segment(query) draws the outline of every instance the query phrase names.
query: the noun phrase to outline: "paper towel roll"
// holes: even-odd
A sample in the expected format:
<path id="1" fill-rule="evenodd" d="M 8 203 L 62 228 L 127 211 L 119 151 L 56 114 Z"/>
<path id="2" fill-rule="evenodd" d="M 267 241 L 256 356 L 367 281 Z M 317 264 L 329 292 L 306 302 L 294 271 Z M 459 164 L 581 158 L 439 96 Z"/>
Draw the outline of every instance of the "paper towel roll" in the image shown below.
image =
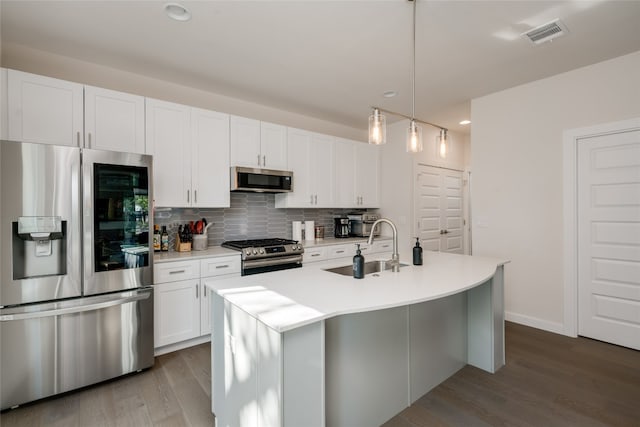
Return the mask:
<path id="1" fill-rule="evenodd" d="M 305 240 L 308 241 L 314 241 L 315 239 L 315 225 L 314 221 L 305 221 Z"/>
<path id="2" fill-rule="evenodd" d="M 302 222 L 300 221 L 293 221 L 292 224 L 292 239 L 297 241 L 300 242 L 302 241 Z"/>

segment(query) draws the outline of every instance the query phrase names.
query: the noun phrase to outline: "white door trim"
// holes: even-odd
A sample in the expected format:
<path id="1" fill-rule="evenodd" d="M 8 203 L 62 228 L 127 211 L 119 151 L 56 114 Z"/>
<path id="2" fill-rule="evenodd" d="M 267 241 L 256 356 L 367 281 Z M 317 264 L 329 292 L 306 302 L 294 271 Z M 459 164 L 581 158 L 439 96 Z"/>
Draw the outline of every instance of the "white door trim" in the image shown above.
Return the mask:
<path id="1" fill-rule="evenodd" d="M 577 216 L 577 153 L 579 140 L 586 138 L 629 131 L 640 130 L 640 117 L 632 119 L 593 126 L 566 130 L 563 134 L 563 215 L 564 232 L 563 239 L 564 265 L 564 334 L 569 336 L 576 337 L 578 332 L 578 263 L 577 252 L 578 236 L 577 229 L 578 225 Z"/>

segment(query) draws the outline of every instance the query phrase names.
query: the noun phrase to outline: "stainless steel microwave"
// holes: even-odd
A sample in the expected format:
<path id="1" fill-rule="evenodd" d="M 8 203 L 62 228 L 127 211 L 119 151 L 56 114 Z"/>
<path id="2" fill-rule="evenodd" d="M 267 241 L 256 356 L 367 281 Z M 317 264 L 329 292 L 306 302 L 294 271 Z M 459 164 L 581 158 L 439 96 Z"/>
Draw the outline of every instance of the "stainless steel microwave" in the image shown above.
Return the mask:
<path id="1" fill-rule="evenodd" d="M 231 191 L 248 192 L 260 192 L 281 193 L 293 191 L 293 171 L 284 171 L 254 168 L 240 167 L 231 167 L 231 175 L 230 177 Z"/>

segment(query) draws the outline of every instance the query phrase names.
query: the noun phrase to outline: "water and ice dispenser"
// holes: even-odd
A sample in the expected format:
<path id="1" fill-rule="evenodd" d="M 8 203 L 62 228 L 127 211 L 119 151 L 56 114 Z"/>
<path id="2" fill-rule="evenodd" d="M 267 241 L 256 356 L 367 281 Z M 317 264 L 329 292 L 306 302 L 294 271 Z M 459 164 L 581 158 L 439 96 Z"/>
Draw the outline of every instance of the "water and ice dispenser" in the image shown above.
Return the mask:
<path id="1" fill-rule="evenodd" d="M 25 216 L 12 223 L 13 229 L 12 243 L 13 255 L 13 280 L 25 279 L 39 277 L 57 275 L 65 275 L 67 263 L 66 256 L 67 222 L 58 216 Z"/>

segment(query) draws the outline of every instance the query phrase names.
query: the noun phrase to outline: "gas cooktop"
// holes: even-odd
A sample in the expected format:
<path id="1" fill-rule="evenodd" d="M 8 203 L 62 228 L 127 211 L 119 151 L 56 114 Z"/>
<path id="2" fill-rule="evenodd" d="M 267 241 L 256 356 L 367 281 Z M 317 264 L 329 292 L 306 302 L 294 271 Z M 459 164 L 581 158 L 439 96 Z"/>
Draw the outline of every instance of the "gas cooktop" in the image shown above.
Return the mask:
<path id="1" fill-rule="evenodd" d="M 247 240 L 227 241 L 223 243 L 222 242 L 222 246 L 227 248 L 239 250 L 247 248 L 262 248 L 270 246 L 287 245 L 291 245 L 299 243 L 295 240 L 276 238 L 266 238 L 264 239 L 255 239 Z"/>

